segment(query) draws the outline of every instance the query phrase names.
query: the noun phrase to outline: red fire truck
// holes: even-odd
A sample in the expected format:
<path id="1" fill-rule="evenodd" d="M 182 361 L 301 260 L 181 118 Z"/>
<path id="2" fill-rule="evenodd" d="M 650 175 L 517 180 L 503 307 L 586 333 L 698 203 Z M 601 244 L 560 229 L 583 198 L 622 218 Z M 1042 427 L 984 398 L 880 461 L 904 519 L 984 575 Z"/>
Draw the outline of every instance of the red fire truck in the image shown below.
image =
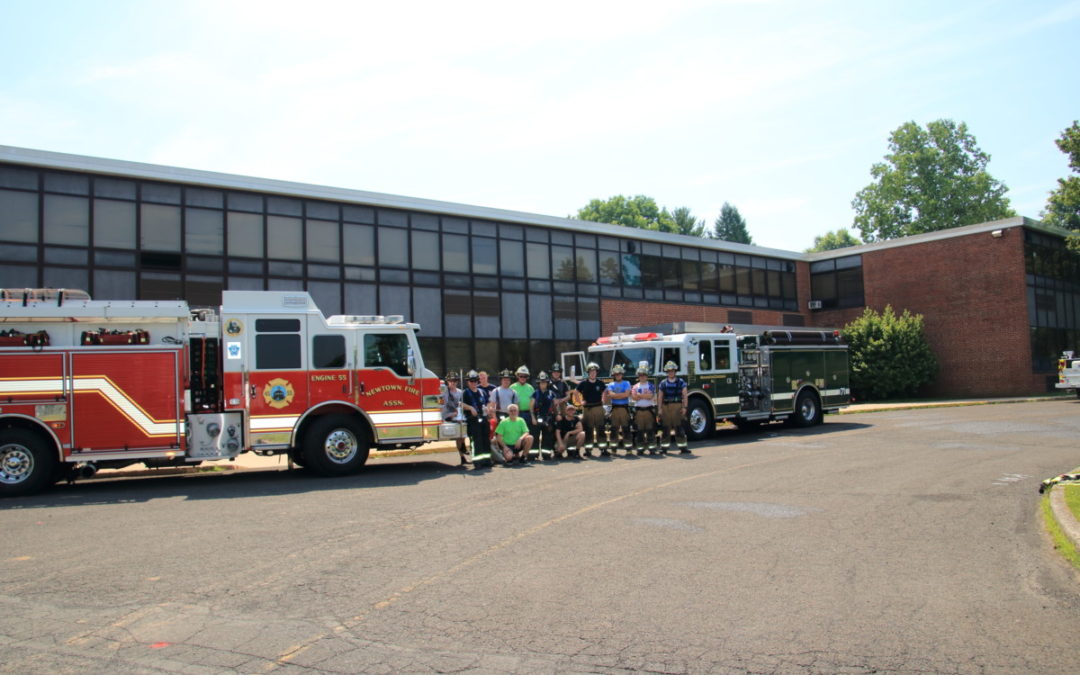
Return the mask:
<path id="1" fill-rule="evenodd" d="M 371 447 L 408 447 L 440 439 L 439 379 L 424 367 L 416 336 L 419 327 L 396 316 L 324 316 L 306 292 L 225 291 L 220 308 L 192 309 L 183 301 L 94 301 L 82 290 L 0 289 L 0 496 L 29 494 L 59 480 L 92 475 L 96 470 L 142 463 L 150 467 L 191 465 L 210 460 L 232 459 L 245 452 L 270 455 L 287 453 L 294 462 L 324 476 L 345 475 L 364 465 Z"/>

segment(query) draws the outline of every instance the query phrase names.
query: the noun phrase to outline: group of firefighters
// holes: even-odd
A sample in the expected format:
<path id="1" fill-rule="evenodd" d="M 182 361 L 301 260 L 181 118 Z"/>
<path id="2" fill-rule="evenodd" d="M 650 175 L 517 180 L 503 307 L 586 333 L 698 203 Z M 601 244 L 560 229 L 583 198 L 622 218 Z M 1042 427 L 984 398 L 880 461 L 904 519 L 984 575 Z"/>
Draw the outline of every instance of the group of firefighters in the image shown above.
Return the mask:
<path id="1" fill-rule="evenodd" d="M 529 381 L 531 374 L 526 366 L 500 372 L 500 387 L 489 384 L 487 372 L 470 370 L 465 377 L 465 389 L 459 388 L 460 378 L 456 372 L 449 373 L 442 388 L 442 415 L 445 422 L 465 422 L 471 453 L 464 437 L 456 439 L 462 465 L 488 461 L 501 464 L 524 463 L 535 457 L 546 459 L 580 459 L 592 456 L 597 449 L 601 456 L 614 456 L 621 447 L 626 454 L 666 454 L 673 443 L 681 453 L 689 453 L 685 425 L 688 407 L 688 387 L 686 381 L 677 376 L 677 365 L 670 361 L 664 365 L 666 377 L 657 384 L 651 380 L 648 366 L 637 367 L 638 382 L 624 381 L 624 366 L 617 364 L 611 367 L 612 382 L 598 380 L 599 367 L 595 362 L 586 365 L 587 379 L 564 381 L 559 363 L 552 365 L 550 376 L 542 371 L 537 375 L 535 388 Z"/>

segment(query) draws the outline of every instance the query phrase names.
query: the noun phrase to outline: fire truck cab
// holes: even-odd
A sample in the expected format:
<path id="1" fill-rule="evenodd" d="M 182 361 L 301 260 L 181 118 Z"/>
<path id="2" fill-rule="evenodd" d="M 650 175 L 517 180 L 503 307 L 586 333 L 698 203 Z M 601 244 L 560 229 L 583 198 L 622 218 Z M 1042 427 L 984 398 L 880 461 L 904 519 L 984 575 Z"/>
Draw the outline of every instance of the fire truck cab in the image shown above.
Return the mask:
<path id="1" fill-rule="evenodd" d="M 438 378 L 424 367 L 415 336 L 420 326 L 385 316 L 324 316 L 306 292 L 225 291 L 220 308 L 191 309 L 183 301 L 95 301 L 79 291 L 22 289 L 0 291 L 0 495 L 28 494 L 54 481 L 141 462 L 149 466 L 188 465 L 210 460 L 231 459 L 242 453 L 287 454 L 296 463 L 322 475 L 344 475 L 365 464 L 371 447 L 402 447 L 439 439 Z"/>

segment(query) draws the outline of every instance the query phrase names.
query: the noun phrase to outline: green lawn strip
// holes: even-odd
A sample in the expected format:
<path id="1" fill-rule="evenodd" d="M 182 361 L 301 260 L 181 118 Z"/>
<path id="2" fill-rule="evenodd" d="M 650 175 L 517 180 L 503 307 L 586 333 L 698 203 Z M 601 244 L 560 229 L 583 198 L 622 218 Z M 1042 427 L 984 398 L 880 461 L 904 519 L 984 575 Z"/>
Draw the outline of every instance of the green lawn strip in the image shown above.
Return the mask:
<path id="1" fill-rule="evenodd" d="M 1065 490 L 1064 495 L 1065 502 L 1075 517 L 1080 521 L 1080 485 L 1066 485 L 1062 488 Z"/>
<path id="2" fill-rule="evenodd" d="M 1054 544 L 1054 548 L 1060 552 L 1075 568 L 1080 569 L 1080 553 L 1061 529 L 1055 517 L 1054 517 L 1050 503 L 1050 493 L 1048 492 L 1042 497 L 1042 510 L 1045 524 L 1052 538 Z"/>

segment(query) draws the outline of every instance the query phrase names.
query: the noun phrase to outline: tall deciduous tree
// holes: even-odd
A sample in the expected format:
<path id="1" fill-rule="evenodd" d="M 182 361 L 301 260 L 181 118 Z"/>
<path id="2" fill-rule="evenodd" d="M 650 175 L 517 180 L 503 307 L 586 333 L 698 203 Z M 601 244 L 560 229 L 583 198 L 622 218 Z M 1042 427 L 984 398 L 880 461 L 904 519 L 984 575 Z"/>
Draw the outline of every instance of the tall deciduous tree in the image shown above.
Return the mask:
<path id="1" fill-rule="evenodd" d="M 642 229 L 657 230 L 670 232 L 675 231 L 674 219 L 666 209 L 661 209 L 653 198 L 642 195 L 630 197 L 616 195 L 606 200 L 594 199 L 578 211 L 576 217 L 581 220 L 613 224 Z"/>
<path id="2" fill-rule="evenodd" d="M 825 251 L 860 245 L 862 242 L 845 228 L 840 228 L 834 232 L 830 231 L 823 235 L 815 236 L 813 246 L 805 251 L 808 253 Z"/>
<path id="3" fill-rule="evenodd" d="M 694 217 L 688 207 L 679 207 L 670 212 L 665 208 L 661 208 L 653 198 L 642 195 L 630 197 L 616 195 L 606 200 L 594 199 L 577 211 L 576 218 L 585 220 L 698 237 L 703 236 L 705 228 L 705 222 Z"/>
<path id="4" fill-rule="evenodd" d="M 1080 123 L 1074 121 L 1072 125 L 1064 131 L 1056 143 L 1060 150 L 1068 156 L 1069 166 L 1074 175 L 1058 180 L 1058 188 L 1050 193 L 1047 205 L 1041 216 L 1044 222 L 1069 229 L 1080 234 Z"/>
<path id="5" fill-rule="evenodd" d="M 752 239 L 748 231 L 746 222 L 739 212 L 737 208 L 726 202 L 722 206 L 720 214 L 714 222 L 714 230 L 709 234 L 711 238 L 745 244 L 753 244 Z"/>
<path id="6" fill-rule="evenodd" d="M 965 123 L 944 119 L 931 122 L 924 128 L 913 122 L 907 122 L 892 132 L 889 142 L 890 153 L 884 156 L 885 162 L 874 164 L 870 171 L 875 181 L 858 192 L 852 204 L 856 214 L 854 223 L 864 241 L 869 242 L 995 220 L 1015 215 L 1005 195 L 1008 188 L 985 170 L 990 157 L 979 149 Z"/>

